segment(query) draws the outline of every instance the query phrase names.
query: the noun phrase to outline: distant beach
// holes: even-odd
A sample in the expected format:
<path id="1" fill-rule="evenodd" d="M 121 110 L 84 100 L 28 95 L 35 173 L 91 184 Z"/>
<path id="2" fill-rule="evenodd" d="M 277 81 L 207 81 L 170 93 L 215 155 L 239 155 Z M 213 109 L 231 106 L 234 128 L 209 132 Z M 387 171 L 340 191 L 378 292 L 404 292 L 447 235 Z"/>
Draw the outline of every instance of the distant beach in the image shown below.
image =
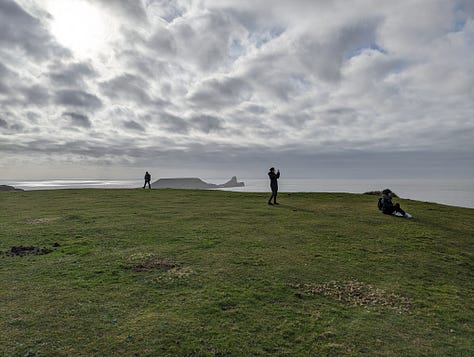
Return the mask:
<path id="1" fill-rule="evenodd" d="M 320 179 L 298 178 L 281 178 L 280 183 L 280 192 L 340 192 L 359 193 L 386 188 L 390 188 L 402 198 L 432 202 L 463 207 L 474 208 L 474 180 L 464 179 L 451 179 L 447 180 L 433 179 L 351 179 Z M 129 188 L 140 188 L 143 184 L 142 180 L 75 179 L 58 180 L 0 180 L 0 184 L 9 185 L 26 190 L 68 189 L 75 188 L 100 188 L 104 189 Z M 243 192 L 269 192 L 268 179 L 264 178 L 244 178 L 238 177 L 239 181 L 245 182 L 245 187 L 229 188 L 224 190 Z M 214 183 L 222 183 L 229 178 L 201 178 L 207 182 Z"/>

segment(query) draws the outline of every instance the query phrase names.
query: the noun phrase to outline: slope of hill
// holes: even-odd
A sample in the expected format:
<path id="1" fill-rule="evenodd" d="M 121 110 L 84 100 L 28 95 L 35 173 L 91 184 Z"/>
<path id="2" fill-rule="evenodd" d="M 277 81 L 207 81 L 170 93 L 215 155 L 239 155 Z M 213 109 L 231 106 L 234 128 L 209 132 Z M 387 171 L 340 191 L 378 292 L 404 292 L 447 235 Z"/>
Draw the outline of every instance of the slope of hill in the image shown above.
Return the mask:
<path id="1" fill-rule="evenodd" d="M 267 193 L 242 193 L 218 191 L 148 190 L 76 190 L 0 192 L 0 331 L 0 355 L 153 355 L 166 356 L 199 355 L 252 355 L 469 356 L 474 349 L 473 272 L 474 210 L 400 199 L 402 205 L 416 218 L 409 220 L 382 215 L 376 208 L 376 198 L 368 195 L 328 193 L 280 193 L 281 206 L 267 206 Z"/>

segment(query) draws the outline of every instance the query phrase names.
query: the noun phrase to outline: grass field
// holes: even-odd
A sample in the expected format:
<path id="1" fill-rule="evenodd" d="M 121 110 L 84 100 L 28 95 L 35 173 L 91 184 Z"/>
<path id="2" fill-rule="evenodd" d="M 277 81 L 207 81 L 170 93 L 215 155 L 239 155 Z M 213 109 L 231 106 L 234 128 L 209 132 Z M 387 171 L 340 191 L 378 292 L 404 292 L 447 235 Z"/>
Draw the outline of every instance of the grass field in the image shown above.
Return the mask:
<path id="1" fill-rule="evenodd" d="M 470 356 L 474 355 L 474 249 L 474 210 L 400 199 L 403 207 L 416 218 L 408 220 L 383 215 L 376 209 L 376 196 L 332 193 L 281 193 L 279 206 L 267 206 L 267 194 L 212 191 L 116 189 L 110 190 L 76 190 L 0 192 L 0 355 L 27 356 L 74 355 L 203 356 L 320 356 Z M 38 247 L 32 251 L 12 252 L 12 247 Z"/>

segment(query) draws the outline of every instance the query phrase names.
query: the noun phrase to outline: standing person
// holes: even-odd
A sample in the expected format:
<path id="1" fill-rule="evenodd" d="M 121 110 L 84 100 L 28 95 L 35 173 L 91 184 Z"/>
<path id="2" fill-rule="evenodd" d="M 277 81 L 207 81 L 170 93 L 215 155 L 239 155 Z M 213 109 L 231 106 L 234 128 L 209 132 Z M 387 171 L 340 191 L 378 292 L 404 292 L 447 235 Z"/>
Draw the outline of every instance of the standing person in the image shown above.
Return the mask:
<path id="1" fill-rule="evenodd" d="M 144 190 L 147 184 L 148 184 L 149 189 L 151 189 L 151 174 L 147 171 L 145 174 L 144 178 L 145 182 L 143 188 Z"/>
<path id="2" fill-rule="evenodd" d="M 408 218 L 412 218 L 412 216 L 408 213 L 407 213 L 402 209 L 401 208 L 399 203 L 393 204 L 392 200 L 393 194 L 393 193 L 390 189 L 386 189 L 382 191 L 382 196 L 379 200 L 379 208 L 382 212 L 382 213 L 390 215 L 394 214 L 395 216 Z"/>
<path id="3" fill-rule="evenodd" d="M 272 191 L 272 194 L 269 199 L 268 204 L 271 205 L 278 205 L 277 200 L 276 202 L 278 190 L 278 180 L 280 176 L 280 172 L 278 169 L 277 173 L 275 173 L 275 169 L 273 166 L 268 173 L 268 175 L 270 179 L 270 187 Z M 271 202 L 272 200 L 273 198 L 273 203 Z"/>

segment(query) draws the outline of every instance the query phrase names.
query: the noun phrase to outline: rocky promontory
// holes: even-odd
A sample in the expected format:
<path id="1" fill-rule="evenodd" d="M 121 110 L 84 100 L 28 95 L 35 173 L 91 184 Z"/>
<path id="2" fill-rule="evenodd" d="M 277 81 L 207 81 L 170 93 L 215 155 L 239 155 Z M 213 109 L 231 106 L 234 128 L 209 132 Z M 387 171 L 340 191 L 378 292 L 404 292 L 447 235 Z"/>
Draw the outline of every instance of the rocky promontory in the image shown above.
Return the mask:
<path id="1" fill-rule="evenodd" d="M 208 183 L 198 178 L 162 178 L 152 183 L 152 188 L 159 189 L 163 188 L 186 189 L 211 189 L 226 188 L 241 187 L 245 186 L 244 182 L 238 182 L 236 176 L 233 176 L 230 180 L 223 184 L 216 184 Z"/>
<path id="2" fill-rule="evenodd" d="M 24 191 L 21 189 L 19 189 L 12 186 L 6 185 L 0 185 L 0 191 Z"/>

